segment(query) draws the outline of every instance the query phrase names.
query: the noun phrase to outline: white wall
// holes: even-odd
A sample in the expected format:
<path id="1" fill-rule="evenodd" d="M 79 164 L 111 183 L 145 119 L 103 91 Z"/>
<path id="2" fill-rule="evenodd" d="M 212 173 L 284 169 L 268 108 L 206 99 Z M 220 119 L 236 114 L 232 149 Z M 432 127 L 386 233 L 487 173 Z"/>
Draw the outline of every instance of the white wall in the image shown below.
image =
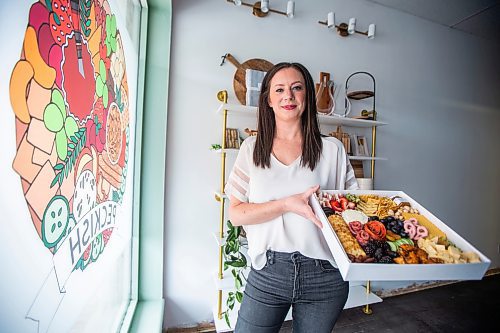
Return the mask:
<path id="1" fill-rule="evenodd" d="M 215 93 L 226 88 L 231 103 L 237 103 L 232 86 L 235 67 L 228 62 L 220 66 L 221 56 L 230 51 L 241 63 L 251 58 L 263 58 L 272 62 L 295 61 L 303 63 L 317 81 L 320 71 L 331 72 L 337 83 L 343 83 L 351 72 L 365 70 L 375 75 L 379 120 L 390 124 L 379 128 L 377 139 L 377 154 L 389 158 L 376 164 L 376 189 L 403 190 L 440 218 L 492 260 L 492 267 L 500 267 L 500 257 L 497 251 L 500 235 L 499 219 L 496 210 L 500 197 L 500 150 L 496 147 L 500 134 L 500 71 L 497 62 L 500 47 L 466 34 L 361 0 L 345 1 L 296 1 L 296 17 L 292 20 L 272 13 L 265 19 L 254 18 L 249 7 L 238 8 L 221 0 L 193 1 L 173 1 L 173 24 L 167 143 L 167 175 L 165 243 L 165 291 L 166 307 L 164 327 L 189 326 L 212 319 L 211 311 L 216 302 L 212 273 L 216 271 L 218 251 L 212 234 L 218 227 L 219 206 L 212 193 L 219 187 L 220 157 L 209 150 L 210 144 L 221 142 L 221 117 L 215 113 L 219 105 Z M 343 39 L 319 23 L 331 9 L 335 11 L 338 22 L 355 16 L 362 31 L 372 22 L 377 25 L 377 37 L 372 41 L 357 35 Z M 256 121 L 230 119 L 229 126 L 251 127 Z M 286 0 L 274 0 L 271 7 L 283 10 L 287 7 Z"/>

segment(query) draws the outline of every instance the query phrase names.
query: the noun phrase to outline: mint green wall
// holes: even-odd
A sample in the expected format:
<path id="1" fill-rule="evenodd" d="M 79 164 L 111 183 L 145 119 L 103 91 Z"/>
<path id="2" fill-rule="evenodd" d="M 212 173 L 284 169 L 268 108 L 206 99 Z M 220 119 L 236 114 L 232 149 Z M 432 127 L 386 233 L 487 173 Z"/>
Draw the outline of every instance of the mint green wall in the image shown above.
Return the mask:
<path id="1" fill-rule="evenodd" d="M 164 216 L 165 172 L 167 117 L 168 85 L 172 12 L 171 1 L 153 0 L 148 2 L 148 6 L 143 9 L 141 39 L 139 85 L 144 87 L 144 92 L 138 92 L 138 105 L 143 105 L 142 118 L 138 115 L 137 128 L 138 137 L 136 161 L 140 161 L 137 166 L 137 175 L 135 185 L 135 192 L 141 197 L 136 197 L 135 204 L 134 218 L 140 222 L 136 224 L 139 238 L 138 247 L 139 254 L 138 271 L 138 301 L 130 329 L 131 332 L 161 332 L 163 321 L 163 238 Z"/>

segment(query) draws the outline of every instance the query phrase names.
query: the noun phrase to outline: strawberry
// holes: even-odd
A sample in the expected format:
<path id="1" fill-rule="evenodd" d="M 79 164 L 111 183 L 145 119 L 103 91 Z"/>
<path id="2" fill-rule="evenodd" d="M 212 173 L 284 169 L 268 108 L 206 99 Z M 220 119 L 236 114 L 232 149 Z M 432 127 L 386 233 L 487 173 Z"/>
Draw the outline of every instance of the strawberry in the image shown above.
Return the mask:
<path id="1" fill-rule="evenodd" d="M 337 212 L 342 212 L 343 210 L 341 206 L 341 203 L 340 202 L 335 200 L 336 199 L 332 199 L 330 202 L 331 207 Z"/>
<path id="2" fill-rule="evenodd" d="M 343 211 L 347 209 L 348 209 L 348 205 L 349 201 L 344 197 L 342 197 L 338 200 L 340 201 L 340 206 L 342 210 Z"/>

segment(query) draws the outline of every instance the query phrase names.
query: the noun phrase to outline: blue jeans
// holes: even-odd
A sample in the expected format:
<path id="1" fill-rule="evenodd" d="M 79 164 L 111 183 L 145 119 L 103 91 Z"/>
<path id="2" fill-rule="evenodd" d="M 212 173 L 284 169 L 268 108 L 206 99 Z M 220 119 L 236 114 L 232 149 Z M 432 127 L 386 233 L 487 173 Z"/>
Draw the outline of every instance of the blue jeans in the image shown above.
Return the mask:
<path id="1" fill-rule="evenodd" d="M 264 268 L 260 270 L 251 269 L 247 282 L 235 329 L 235 333 L 242 333 L 279 332 L 281 327 L 290 308 L 292 305 L 293 333 L 330 333 L 334 326 L 347 300 L 349 289 L 348 282 L 344 281 L 338 269 L 334 268 L 328 261 L 309 258 L 297 252 L 287 253 L 267 251 L 267 262 Z"/>

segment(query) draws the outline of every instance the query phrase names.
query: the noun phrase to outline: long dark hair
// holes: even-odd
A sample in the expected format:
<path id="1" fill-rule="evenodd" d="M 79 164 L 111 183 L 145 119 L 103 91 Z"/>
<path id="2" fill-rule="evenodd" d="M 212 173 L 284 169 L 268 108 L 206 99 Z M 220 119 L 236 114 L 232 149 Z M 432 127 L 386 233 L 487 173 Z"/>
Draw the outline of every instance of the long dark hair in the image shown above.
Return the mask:
<path id="1" fill-rule="evenodd" d="M 258 132 L 253 157 L 254 164 L 263 168 L 270 167 L 270 158 L 272 150 L 273 141 L 275 134 L 276 126 L 274 113 L 268 102 L 270 86 L 270 83 L 275 74 L 282 69 L 287 68 L 293 68 L 297 70 L 301 73 L 305 80 L 306 98 L 306 107 L 301 116 L 301 127 L 303 139 L 302 144 L 301 166 L 306 166 L 313 170 L 319 161 L 322 149 L 322 140 L 317 118 L 316 101 L 314 82 L 308 70 L 302 65 L 298 63 L 293 63 L 283 62 L 275 65 L 272 69 L 268 71 L 263 80 L 261 87 L 261 93 L 259 98 L 258 121 Z"/>

